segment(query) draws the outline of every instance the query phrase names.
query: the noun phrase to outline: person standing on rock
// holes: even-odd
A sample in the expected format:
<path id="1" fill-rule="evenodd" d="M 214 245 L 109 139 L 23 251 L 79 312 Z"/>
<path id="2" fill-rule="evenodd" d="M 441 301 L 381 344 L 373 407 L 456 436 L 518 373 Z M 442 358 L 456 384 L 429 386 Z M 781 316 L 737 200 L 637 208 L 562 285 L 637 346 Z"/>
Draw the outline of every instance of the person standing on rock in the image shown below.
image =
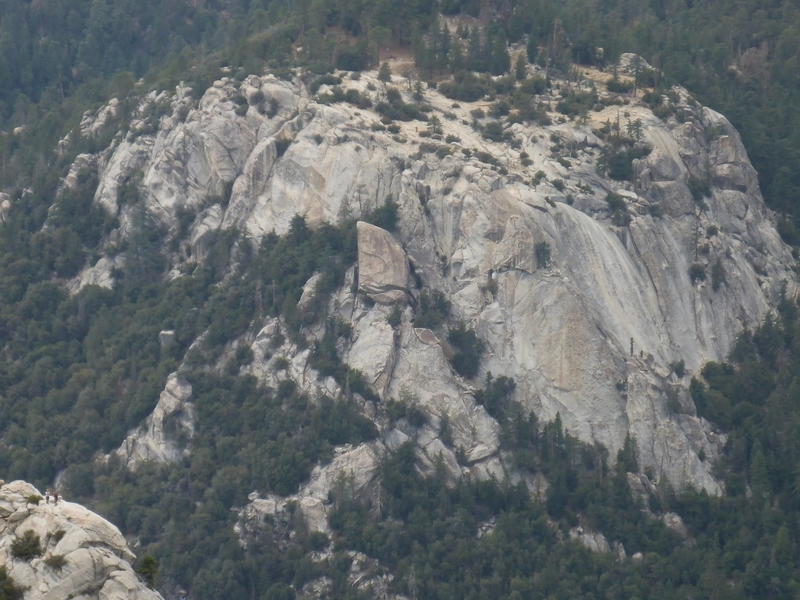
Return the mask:
<path id="1" fill-rule="evenodd" d="M 50 502 L 51 491 L 49 487 L 46 490 L 45 494 L 46 504 L 49 504 Z"/>
<path id="2" fill-rule="evenodd" d="M 57 489 L 53 491 L 54 501 L 54 505 L 57 506 L 59 498 L 59 495 Z"/>

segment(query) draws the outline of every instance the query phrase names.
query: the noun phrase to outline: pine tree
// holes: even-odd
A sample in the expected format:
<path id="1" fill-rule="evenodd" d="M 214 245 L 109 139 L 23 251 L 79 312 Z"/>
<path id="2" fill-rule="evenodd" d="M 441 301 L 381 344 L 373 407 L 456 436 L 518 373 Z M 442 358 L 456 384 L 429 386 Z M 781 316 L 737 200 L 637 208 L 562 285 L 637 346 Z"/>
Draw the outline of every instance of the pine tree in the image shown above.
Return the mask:
<path id="1" fill-rule="evenodd" d="M 391 78 L 392 74 L 391 69 L 387 61 L 381 64 L 378 75 L 378 79 L 385 84 L 391 83 Z"/>
<path id="2" fill-rule="evenodd" d="M 471 30 L 468 42 L 467 69 L 480 72 L 485 71 L 483 57 L 483 46 L 481 43 L 479 29 L 476 27 Z"/>
<path id="3" fill-rule="evenodd" d="M 636 456 L 636 443 L 629 432 L 626 436 L 623 447 L 619 452 L 617 460 L 618 462 L 617 468 L 621 471 L 634 473 L 638 472 L 638 462 Z"/>
<path id="4" fill-rule="evenodd" d="M 515 76 L 518 81 L 525 79 L 527 70 L 527 65 L 526 61 L 525 54 L 520 52 L 517 56 L 514 68 L 515 72 Z"/>
<path id="5" fill-rule="evenodd" d="M 535 64 L 538 56 L 538 41 L 535 35 L 531 32 L 528 36 L 527 46 L 526 47 L 527 59 L 531 64 Z"/>
<path id="6" fill-rule="evenodd" d="M 446 24 L 443 23 L 439 32 L 436 49 L 436 57 L 437 69 L 441 71 L 446 69 L 452 41 L 449 30 Z"/>
<path id="7" fill-rule="evenodd" d="M 750 478 L 751 486 L 754 498 L 759 498 L 764 499 L 768 498 L 770 490 L 770 483 L 767 462 L 760 440 L 756 439 L 752 446 L 751 455 Z"/>
<path id="8" fill-rule="evenodd" d="M 441 120 L 435 115 L 432 115 L 428 120 L 428 130 L 433 134 L 442 134 L 443 132 Z"/>
<path id="9" fill-rule="evenodd" d="M 503 75 L 509 71 L 511 66 L 511 61 L 506 39 L 505 35 L 502 31 L 494 37 L 491 46 L 491 55 L 490 70 L 493 75 Z"/>
<path id="10" fill-rule="evenodd" d="M 448 58 L 448 67 L 454 72 L 461 71 L 465 65 L 465 59 L 460 42 L 456 40 L 451 45 L 450 54 Z"/>

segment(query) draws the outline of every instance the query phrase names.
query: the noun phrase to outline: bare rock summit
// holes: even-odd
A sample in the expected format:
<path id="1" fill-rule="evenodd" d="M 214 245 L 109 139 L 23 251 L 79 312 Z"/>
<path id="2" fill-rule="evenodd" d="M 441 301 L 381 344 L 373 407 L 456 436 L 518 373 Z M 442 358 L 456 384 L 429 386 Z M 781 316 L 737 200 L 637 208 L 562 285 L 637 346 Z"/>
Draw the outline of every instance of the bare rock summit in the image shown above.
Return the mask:
<path id="1" fill-rule="evenodd" d="M 25 590 L 24 600 L 63 600 L 70 598 L 77 600 L 162 600 L 162 595 L 144 585 L 130 565 L 135 558 L 117 527 L 80 505 L 61 500 L 55 505 L 52 500 L 47 504 L 37 489 L 23 481 L 14 481 L 0 486 L 0 565 L 5 565 L 16 586 Z M 13 549 L 22 538 L 29 542 L 29 552 L 22 556 Z"/>

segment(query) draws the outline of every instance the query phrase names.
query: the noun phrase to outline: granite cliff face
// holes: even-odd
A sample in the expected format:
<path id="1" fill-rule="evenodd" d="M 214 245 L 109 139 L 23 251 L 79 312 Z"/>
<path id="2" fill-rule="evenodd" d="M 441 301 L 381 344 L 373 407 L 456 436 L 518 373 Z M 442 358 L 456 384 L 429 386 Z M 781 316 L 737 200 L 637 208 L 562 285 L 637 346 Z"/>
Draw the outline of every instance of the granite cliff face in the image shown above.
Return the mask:
<path id="1" fill-rule="evenodd" d="M 0 564 L 5 565 L 16 586 L 26 589 L 25 600 L 57 600 L 71 598 L 78 600 L 160 600 L 161 595 L 145 586 L 136 574 L 130 564 L 135 558 L 118 529 L 110 523 L 82 506 L 61 500 L 55 505 L 42 499 L 37 504 L 29 501 L 34 496 L 42 497 L 33 486 L 21 480 L 0 485 Z M 25 537 L 30 531 L 39 540 L 41 555 L 29 560 L 15 557 L 12 548 L 15 542 Z"/>
<path id="2" fill-rule="evenodd" d="M 560 414 L 566 429 L 583 440 L 605 444 L 613 458 L 629 433 L 636 439 L 641 470 L 679 489 L 691 484 L 717 494 L 722 491 L 709 471 L 725 437 L 698 415 L 688 390 L 689 379 L 707 360 L 723 360 L 742 328 L 756 326 L 784 293 L 795 295 L 793 258 L 777 233 L 759 192 L 756 176 L 737 132 L 724 117 L 697 103 L 676 87 L 676 113 L 663 122 L 638 100 L 590 113 L 585 125 L 556 116 L 550 126 L 514 124 L 506 127 L 508 142 L 488 142 L 471 124 L 470 111 L 489 103 L 456 103 L 431 90 L 424 97 L 443 124 L 444 136 L 421 139 L 421 122 L 399 123 L 398 134 L 384 132 L 377 112 L 343 103 L 317 103 L 302 80 L 284 81 L 268 75 L 239 82 L 224 78 L 205 92 L 184 89 L 150 99 L 169 108 L 155 133 L 142 132 L 137 122 L 93 161 L 101 178 L 95 201 L 121 217 L 123 237 L 130 221 L 129 207 L 119 205 L 117 195 L 123 182 L 141 176 L 140 192 L 150 212 L 176 232 L 179 211 L 194 213 L 185 246 L 172 256 L 173 265 L 202 260 L 208 238 L 221 228 L 237 227 L 256 242 L 268 232 L 286 233 L 293 216 L 302 214 L 311 226 L 362 215 L 391 198 L 398 205 L 400 220 L 395 234 L 359 223 L 359 260 L 329 309 L 352 326 L 352 336 L 340 353 L 349 365 L 362 371 L 380 399 L 411 397 L 430 418 L 419 430 L 402 421 L 390 427 L 380 403 L 362 402 L 383 433 L 376 447 L 341 450 L 345 456 L 355 451 L 360 473 L 373 473 L 378 449 L 414 439 L 424 468 L 441 456 L 452 475 L 521 477 L 509 469 L 499 448 L 498 425 L 472 396 L 486 372 L 515 378 L 515 399 L 545 421 Z M 414 279 L 447 295 L 455 318 L 474 328 L 487 347 L 478 379 L 468 382 L 450 368 L 448 345 L 431 330 L 414 328 L 411 318 L 420 292 Z M 320 380 L 307 363 L 308 352 L 288 343 L 266 352 L 281 323 L 272 320 L 236 343 L 252 345 L 255 361 L 246 369 L 270 385 L 288 376 L 311 394 L 341 392 L 333 379 Z M 653 151 L 634 162 L 632 182 L 614 181 L 598 174 L 597 160 L 605 143 L 595 132 L 604 122 L 641 122 L 641 137 Z M 170 460 L 176 449 L 140 451 L 134 435 L 119 452 L 127 460 Z M 111 259 L 82 273 L 71 285 L 110 284 Z M 383 86 L 371 73 L 341 84 L 379 99 Z M 622 201 L 624 219 L 614 218 L 605 197 L 612 192 Z M 705 199 L 697 203 L 689 186 L 699 180 L 709 184 Z M 163 413 L 149 419 L 147 440 L 163 439 L 156 430 Z M 401 309 L 401 323 L 394 328 L 386 322 L 395 302 Z M 190 430 L 192 404 L 183 399 L 180 408 Z M 445 445 L 439 433 L 446 417 L 453 441 Z M 706 281 L 689 277 L 693 263 L 705 269 Z M 682 360 L 689 375 L 679 379 L 670 365 Z M 605 97 L 602 73 L 586 73 Z M 278 357 L 288 359 L 289 367 L 278 372 L 271 366 Z M 307 331 L 311 340 L 323 334 L 320 326 Z M 457 450 L 466 454 L 466 465 L 457 462 Z M 272 109 L 257 110 L 262 96 Z M 301 303 L 315 291 L 311 280 Z M 218 197 L 230 189 L 228 204 Z M 534 490 L 547 483 L 529 481 Z"/>

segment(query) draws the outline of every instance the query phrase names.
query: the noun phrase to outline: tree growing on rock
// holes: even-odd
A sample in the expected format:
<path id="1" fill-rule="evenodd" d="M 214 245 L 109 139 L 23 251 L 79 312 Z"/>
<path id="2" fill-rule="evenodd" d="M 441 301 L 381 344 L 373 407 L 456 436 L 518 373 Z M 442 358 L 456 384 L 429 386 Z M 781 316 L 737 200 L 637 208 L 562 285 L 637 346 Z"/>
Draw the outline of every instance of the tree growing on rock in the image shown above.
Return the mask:
<path id="1" fill-rule="evenodd" d="M 158 573 L 158 563 L 157 559 L 150 555 L 145 555 L 142 559 L 140 564 L 136 571 L 144 580 L 148 586 L 153 589 L 155 580 Z"/>
<path id="2" fill-rule="evenodd" d="M 42 552 L 39 536 L 35 534 L 33 530 L 26 530 L 22 536 L 14 540 L 11 545 L 11 553 L 14 558 L 29 561 L 37 557 L 41 556 Z"/>
<path id="3" fill-rule="evenodd" d="M 378 80 L 382 82 L 385 85 L 391 82 L 391 78 L 392 74 L 391 69 L 387 61 L 382 63 L 378 73 Z"/>
<path id="4" fill-rule="evenodd" d="M 520 52 L 517 56 L 514 66 L 515 76 L 518 81 L 522 81 L 526 78 L 527 68 L 527 64 L 526 60 L 525 53 Z"/>
<path id="5" fill-rule="evenodd" d="M 442 122 L 436 115 L 432 115 L 428 120 L 428 129 L 431 134 L 437 134 L 441 135 L 443 132 Z"/>
<path id="6" fill-rule="evenodd" d="M 551 250 L 549 244 L 545 241 L 536 244 L 534 250 L 537 264 L 537 268 L 545 268 L 550 265 L 551 255 Z"/>
<path id="7" fill-rule="evenodd" d="M 462 376 L 470 379 L 475 377 L 478 372 L 480 364 L 480 360 L 484 350 L 484 344 L 478 337 L 474 330 L 462 324 L 460 326 L 451 330 L 448 335 L 448 340 L 456 350 L 452 360 L 453 368 Z"/>

